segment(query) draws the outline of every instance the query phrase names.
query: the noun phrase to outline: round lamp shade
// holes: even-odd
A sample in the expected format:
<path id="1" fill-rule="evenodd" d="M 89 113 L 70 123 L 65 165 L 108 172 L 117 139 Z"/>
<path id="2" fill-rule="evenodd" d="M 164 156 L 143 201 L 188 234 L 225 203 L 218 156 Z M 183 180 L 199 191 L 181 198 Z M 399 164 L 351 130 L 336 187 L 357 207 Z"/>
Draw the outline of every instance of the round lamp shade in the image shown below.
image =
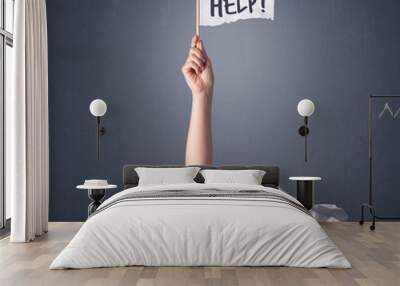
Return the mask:
<path id="1" fill-rule="evenodd" d="M 298 104 L 297 109 L 299 114 L 304 117 L 308 117 L 312 115 L 314 113 L 315 107 L 314 103 L 311 100 L 307 99 L 302 99 Z"/>
<path id="2" fill-rule="evenodd" d="M 92 115 L 97 117 L 101 117 L 105 114 L 107 110 L 107 106 L 105 102 L 104 101 L 100 99 L 95 99 L 97 100 L 93 100 L 90 105 L 90 108 L 89 108 Z"/>

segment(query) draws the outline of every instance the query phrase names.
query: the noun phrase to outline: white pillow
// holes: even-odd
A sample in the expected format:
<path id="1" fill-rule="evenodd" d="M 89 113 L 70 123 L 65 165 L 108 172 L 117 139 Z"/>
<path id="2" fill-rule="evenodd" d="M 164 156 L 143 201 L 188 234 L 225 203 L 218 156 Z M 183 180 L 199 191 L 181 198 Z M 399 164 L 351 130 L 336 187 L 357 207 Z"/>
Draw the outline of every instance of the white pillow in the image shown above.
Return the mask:
<path id="1" fill-rule="evenodd" d="M 156 168 L 136 167 L 135 170 L 139 177 L 138 186 L 159 185 L 170 184 L 174 184 L 195 183 L 194 180 L 200 169 L 199 167 L 193 167 L 171 168 Z"/>
<path id="2" fill-rule="evenodd" d="M 261 185 L 264 176 L 266 172 L 261 170 L 203 170 L 199 173 L 201 173 L 205 180 L 205 184 L 212 183 L 223 183 L 240 184 L 257 185 Z"/>

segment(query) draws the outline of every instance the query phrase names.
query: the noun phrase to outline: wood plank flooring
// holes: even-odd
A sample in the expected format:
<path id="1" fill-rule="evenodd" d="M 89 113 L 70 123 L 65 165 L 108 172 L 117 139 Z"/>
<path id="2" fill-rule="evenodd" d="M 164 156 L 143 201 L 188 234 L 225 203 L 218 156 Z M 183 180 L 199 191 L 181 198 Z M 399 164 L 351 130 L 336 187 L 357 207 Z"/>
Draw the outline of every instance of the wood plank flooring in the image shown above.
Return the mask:
<path id="1" fill-rule="evenodd" d="M 49 233 L 43 237 L 29 244 L 10 244 L 7 237 L 0 241 L 0 286 L 7 286 L 27 285 L 31 286 L 42 285 L 68 286 L 81 285 L 102 285 L 171 286 L 190 285 L 203 286 L 224 285 L 228 286 L 301 285 L 343 285 L 350 286 L 354 285 L 369 286 L 373 285 L 382 286 L 400 285 L 400 222 L 382 222 L 377 224 L 376 232 L 369 231 L 368 225 L 360 226 L 356 223 L 340 223 L 324 224 L 323 227 L 351 262 L 353 266 L 351 270 L 329 269 L 312 269 L 277 267 L 134 267 L 52 271 L 48 270 L 48 266 L 54 258 L 66 245 L 80 227 L 82 223 L 50 223 Z"/>

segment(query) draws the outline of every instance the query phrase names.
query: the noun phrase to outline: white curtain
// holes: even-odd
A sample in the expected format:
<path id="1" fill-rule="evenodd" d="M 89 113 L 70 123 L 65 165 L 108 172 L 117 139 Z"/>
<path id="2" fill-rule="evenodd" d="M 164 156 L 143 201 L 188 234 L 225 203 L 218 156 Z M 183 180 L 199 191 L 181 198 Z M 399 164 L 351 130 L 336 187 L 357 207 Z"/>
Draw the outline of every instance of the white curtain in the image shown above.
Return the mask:
<path id="1" fill-rule="evenodd" d="M 6 128 L 9 128 L 6 151 L 7 152 L 6 163 L 10 176 L 6 179 L 10 180 L 12 205 L 11 210 L 11 233 L 10 242 L 26 242 L 30 241 L 46 232 L 48 228 L 48 188 L 49 180 L 48 157 L 48 72 L 47 37 L 46 5 L 45 0 L 16 0 L 15 9 L 14 53 L 15 57 L 14 84 L 14 93 L 9 103 L 10 108 L 6 115 Z"/>

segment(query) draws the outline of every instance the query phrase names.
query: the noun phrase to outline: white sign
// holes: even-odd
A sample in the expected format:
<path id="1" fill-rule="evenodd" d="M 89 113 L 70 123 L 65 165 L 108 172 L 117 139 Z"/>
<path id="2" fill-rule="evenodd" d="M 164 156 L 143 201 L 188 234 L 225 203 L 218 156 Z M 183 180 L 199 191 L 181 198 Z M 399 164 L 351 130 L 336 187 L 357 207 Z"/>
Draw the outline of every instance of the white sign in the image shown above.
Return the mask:
<path id="1" fill-rule="evenodd" d="M 215 26 L 227 23 L 231 23 L 240 20 L 259 18 L 274 20 L 274 0 L 200 0 L 200 26 Z"/>

